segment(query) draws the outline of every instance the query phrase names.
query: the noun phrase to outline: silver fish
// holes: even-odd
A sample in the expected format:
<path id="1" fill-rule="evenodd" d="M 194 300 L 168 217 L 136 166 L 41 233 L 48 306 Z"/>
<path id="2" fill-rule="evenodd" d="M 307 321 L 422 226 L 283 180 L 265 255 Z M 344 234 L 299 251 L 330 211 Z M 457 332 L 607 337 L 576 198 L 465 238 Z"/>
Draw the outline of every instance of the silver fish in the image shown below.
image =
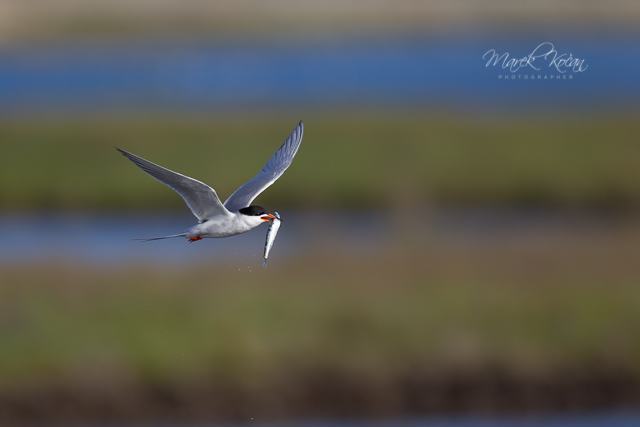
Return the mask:
<path id="1" fill-rule="evenodd" d="M 274 212 L 272 213 L 277 217 L 271 221 L 267 234 L 266 239 L 264 250 L 264 255 L 263 266 L 266 266 L 269 254 L 272 247 L 281 224 L 280 213 Z"/>

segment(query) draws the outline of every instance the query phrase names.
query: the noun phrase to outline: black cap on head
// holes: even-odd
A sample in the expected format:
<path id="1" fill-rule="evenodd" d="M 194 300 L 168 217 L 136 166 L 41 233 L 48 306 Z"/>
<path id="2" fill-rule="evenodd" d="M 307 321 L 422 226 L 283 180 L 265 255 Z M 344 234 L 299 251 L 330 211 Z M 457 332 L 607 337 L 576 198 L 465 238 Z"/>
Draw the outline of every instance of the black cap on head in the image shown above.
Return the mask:
<path id="1" fill-rule="evenodd" d="M 245 215 L 253 216 L 257 216 L 262 215 L 266 213 L 266 210 L 262 207 L 255 205 L 251 205 L 253 206 L 246 207 L 239 210 L 239 212 Z"/>

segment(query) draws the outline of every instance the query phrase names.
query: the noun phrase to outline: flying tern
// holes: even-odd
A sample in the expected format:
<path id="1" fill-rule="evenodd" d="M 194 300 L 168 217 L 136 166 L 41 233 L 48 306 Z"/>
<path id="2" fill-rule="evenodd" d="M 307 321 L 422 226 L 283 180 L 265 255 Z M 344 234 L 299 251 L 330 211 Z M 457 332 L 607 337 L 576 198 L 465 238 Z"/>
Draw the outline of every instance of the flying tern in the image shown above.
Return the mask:
<path id="1" fill-rule="evenodd" d="M 302 142 L 304 126 L 301 120 L 276 152 L 255 176 L 235 190 L 223 204 L 219 198 L 215 190 L 201 181 L 173 171 L 119 148 L 119 152 L 155 179 L 171 188 L 181 196 L 199 222 L 184 233 L 151 238 L 142 240 L 156 240 L 183 237 L 192 242 L 207 238 L 227 237 L 247 232 L 266 222 L 272 223 L 281 221 L 279 214 L 274 211 L 268 211 L 259 205 L 252 205 L 253 200 L 276 181 L 291 164 Z"/>

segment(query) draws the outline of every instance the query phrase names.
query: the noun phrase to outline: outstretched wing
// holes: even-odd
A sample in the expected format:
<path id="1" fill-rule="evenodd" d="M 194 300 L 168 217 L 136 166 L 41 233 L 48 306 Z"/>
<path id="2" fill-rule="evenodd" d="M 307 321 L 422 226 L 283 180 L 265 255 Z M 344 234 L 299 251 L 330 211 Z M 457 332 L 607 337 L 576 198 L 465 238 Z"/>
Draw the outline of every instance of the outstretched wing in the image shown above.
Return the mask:
<path id="1" fill-rule="evenodd" d="M 117 147 L 118 151 L 147 173 L 160 182 L 166 185 L 178 193 L 184 200 L 192 212 L 200 222 L 202 222 L 213 217 L 223 215 L 229 215 L 230 213 L 222 204 L 215 191 L 207 185 L 197 180 L 165 168 Z"/>
<path id="2" fill-rule="evenodd" d="M 237 211 L 250 205 L 253 200 L 280 177 L 291 164 L 301 144 L 303 136 L 304 126 L 301 120 L 288 137 L 256 176 L 241 186 L 226 200 L 224 204 L 227 209 L 231 211 Z"/>

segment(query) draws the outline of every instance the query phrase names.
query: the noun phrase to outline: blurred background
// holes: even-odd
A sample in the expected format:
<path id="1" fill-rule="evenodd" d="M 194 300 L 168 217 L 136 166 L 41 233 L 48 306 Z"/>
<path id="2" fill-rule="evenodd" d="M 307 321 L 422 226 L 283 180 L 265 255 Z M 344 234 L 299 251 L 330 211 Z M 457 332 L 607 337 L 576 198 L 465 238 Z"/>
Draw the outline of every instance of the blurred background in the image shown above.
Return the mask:
<path id="1" fill-rule="evenodd" d="M 631 1 L 435 1 L 83 0 L 0 0 L 0 424 L 5 425 L 215 425 L 450 426 L 628 426 L 640 424 L 640 79 L 640 3 Z M 178 239 L 143 244 L 131 239 L 182 232 L 195 221 L 178 197 L 126 161 L 113 149 L 116 145 L 211 184 L 223 198 L 257 171 L 300 119 L 305 121 L 305 141 L 291 169 L 256 201 L 285 218 L 266 270 L 260 267 L 266 227 L 229 239 L 209 239 L 189 245 Z M 585 60 L 586 70 L 511 70 L 489 65 L 482 55 L 491 48 L 520 59 L 542 42 L 552 42 L 558 52 Z"/>

